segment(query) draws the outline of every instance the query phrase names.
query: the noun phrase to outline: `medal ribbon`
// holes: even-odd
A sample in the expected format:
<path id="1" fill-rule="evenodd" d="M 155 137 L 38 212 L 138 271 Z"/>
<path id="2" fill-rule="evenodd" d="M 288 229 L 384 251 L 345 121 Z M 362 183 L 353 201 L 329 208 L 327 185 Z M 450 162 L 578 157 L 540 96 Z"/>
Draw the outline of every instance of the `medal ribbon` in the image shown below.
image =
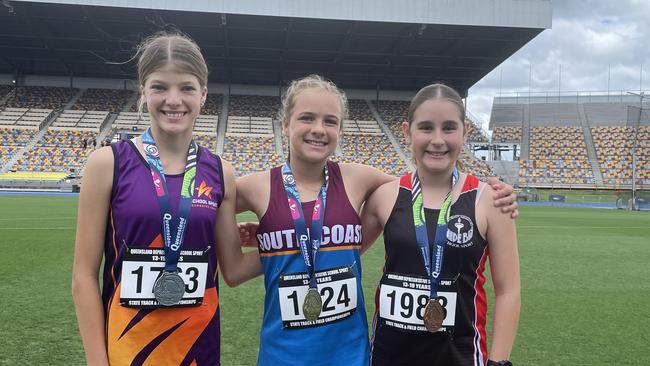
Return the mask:
<path id="1" fill-rule="evenodd" d="M 322 232 L 327 192 L 327 188 L 329 181 L 329 172 L 326 164 L 324 169 L 325 181 L 321 188 L 312 213 L 312 227 L 310 231 L 307 230 L 301 203 L 295 180 L 288 161 L 282 167 L 283 182 L 288 198 L 288 202 L 295 228 L 296 238 L 297 238 L 303 259 L 308 270 L 309 282 L 309 288 L 317 289 L 317 285 L 315 275 L 315 267 L 316 255 L 321 244 Z"/>
<path id="2" fill-rule="evenodd" d="M 150 130 L 148 128 L 141 137 L 149 166 L 159 205 L 162 225 L 162 235 L 164 243 L 165 259 L 165 271 L 177 273 L 177 265 L 184 239 L 185 232 L 188 225 L 195 179 L 196 173 L 198 146 L 194 140 L 191 141 L 188 151 L 181 192 L 176 223 L 172 223 L 173 218 L 171 208 L 170 199 L 163 168 L 158 150 Z"/>
<path id="3" fill-rule="evenodd" d="M 437 220 L 437 226 L 434 241 L 433 252 L 430 254 L 428 234 L 426 227 L 422 190 L 417 171 L 412 174 L 412 204 L 414 224 L 416 233 L 416 240 L 424 261 L 425 269 L 431 281 L 430 290 L 430 298 L 433 299 L 437 298 L 437 291 L 441 278 L 442 267 L 446 235 L 447 231 L 447 224 L 450 214 L 450 209 L 452 198 L 452 192 L 458 180 L 459 174 L 455 166 L 452 175 L 452 180 L 451 187 L 442 204 Z"/>

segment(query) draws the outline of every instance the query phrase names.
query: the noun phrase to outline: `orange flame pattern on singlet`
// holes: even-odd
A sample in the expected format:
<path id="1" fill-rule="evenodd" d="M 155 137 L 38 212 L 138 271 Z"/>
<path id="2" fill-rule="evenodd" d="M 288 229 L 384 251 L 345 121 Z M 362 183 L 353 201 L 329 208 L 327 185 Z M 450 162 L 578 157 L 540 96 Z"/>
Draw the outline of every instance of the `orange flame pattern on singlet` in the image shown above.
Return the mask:
<path id="1" fill-rule="evenodd" d="M 131 365 L 136 356 L 155 339 L 172 328 L 178 326 L 175 330 L 159 343 L 146 359 L 142 365 L 180 365 L 193 345 L 213 318 L 219 306 L 219 302 L 216 287 L 206 288 L 201 306 L 176 308 L 162 308 L 154 309 L 122 335 L 127 326 L 141 310 L 137 308 L 124 307 L 119 304 L 121 283 L 116 288 L 108 310 L 107 319 L 107 346 L 110 365 Z M 160 234 L 151 243 L 149 247 L 158 248 L 163 246 Z M 196 361 L 192 360 L 191 365 L 196 365 Z"/>

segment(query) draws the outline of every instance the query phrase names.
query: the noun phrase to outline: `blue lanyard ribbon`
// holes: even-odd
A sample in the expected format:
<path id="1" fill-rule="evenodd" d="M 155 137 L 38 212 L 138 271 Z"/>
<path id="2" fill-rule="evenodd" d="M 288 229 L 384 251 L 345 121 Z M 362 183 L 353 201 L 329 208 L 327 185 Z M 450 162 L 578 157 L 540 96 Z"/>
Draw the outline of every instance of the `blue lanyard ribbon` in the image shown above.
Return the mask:
<path id="1" fill-rule="evenodd" d="M 315 267 L 316 255 L 321 245 L 322 231 L 326 203 L 327 189 L 329 181 L 329 174 L 327 164 L 324 169 L 325 181 L 321 188 L 312 213 L 312 227 L 310 231 L 307 230 L 299 194 L 295 180 L 288 162 L 286 162 L 282 168 L 283 184 L 288 197 L 288 202 L 295 228 L 296 235 L 304 262 L 308 269 L 309 283 L 309 288 L 317 288 L 317 284 L 315 276 Z"/>
<path id="2" fill-rule="evenodd" d="M 159 153 L 150 129 L 147 129 L 141 137 L 144 149 L 149 166 L 159 205 L 162 224 L 162 235 L 164 243 L 165 259 L 165 271 L 176 273 L 178 260 L 180 256 L 181 249 L 183 245 L 185 232 L 188 226 L 196 173 L 198 146 L 194 140 L 191 141 L 188 151 L 176 223 L 172 223 L 173 218 L 172 215 L 170 199 L 165 176 Z"/>
<path id="3" fill-rule="evenodd" d="M 441 279 L 442 267 L 447 229 L 447 224 L 450 214 L 450 209 L 452 198 L 452 192 L 458 180 L 459 174 L 455 166 L 452 175 L 452 181 L 451 188 L 443 202 L 437 220 L 436 234 L 434 240 L 433 252 L 430 253 L 429 246 L 429 242 L 426 225 L 423 200 L 422 190 L 417 171 L 412 174 L 412 202 L 413 216 L 417 243 L 424 261 L 425 269 L 431 281 L 430 290 L 430 298 L 437 298 L 437 290 Z"/>

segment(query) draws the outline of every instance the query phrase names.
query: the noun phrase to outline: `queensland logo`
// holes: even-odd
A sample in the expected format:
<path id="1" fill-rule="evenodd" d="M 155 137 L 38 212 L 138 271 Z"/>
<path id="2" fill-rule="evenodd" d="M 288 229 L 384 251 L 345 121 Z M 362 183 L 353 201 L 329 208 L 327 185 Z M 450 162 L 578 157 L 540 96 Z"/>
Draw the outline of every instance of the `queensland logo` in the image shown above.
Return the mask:
<path id="1" fill-rule="evenodd" d="M 293 185 L 295 184 L 295 180 L 292 174 L 284 174 L 283 176 L 283 180 L 285 185 Z"/>
<path id="2" fill-rule="evenodd" d="M 192 207 L 210 208 L 215 211 L 218 207 L 218 203 L 213 200 L 213 193 L 214 188 L 210 186 L 203 180 L 198 187 L 194 188 L 197 193 L 196 198 L 192 198 Z"/>
<path id="3" fill-rule="evenodd" d="M 473 237 L 474 224 L 469 217 L 462 215 L 454 215 L 449 219 L 447 234 L 447 244 L 454 247 L 463 248 L 468 247 L 473 245 L 472 239 Z"/>

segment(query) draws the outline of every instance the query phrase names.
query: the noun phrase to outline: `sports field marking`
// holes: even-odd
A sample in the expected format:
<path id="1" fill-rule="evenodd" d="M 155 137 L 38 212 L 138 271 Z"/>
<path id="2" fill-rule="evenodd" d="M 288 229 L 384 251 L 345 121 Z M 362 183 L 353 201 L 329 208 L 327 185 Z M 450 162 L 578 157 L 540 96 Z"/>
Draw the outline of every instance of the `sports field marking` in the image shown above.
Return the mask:
<path id="1" fill-rule="evenodd" d="M 646 226 L 583 226 L 579 225 L 569 226 L 542 225 L 532 226 L 527 226 L 517 225 L 517 229 L 577 229 L 575 228 L 584 229 L 650 229 L 650 227 Z M 54 229 L 69 230 L 76 229 L 76 227 L 0 227 L 0 230 L 50 230 Z"/>
<path id="2" fill-rule="evenodd" d="M 59 220 L 63 220 L 76 219 L 76 217 L 25 217 L 23 218 L 0 218 L 0 221 L 19 221 L 36 220 L 40 221 L 47 220 L 55 220 L 53 221 Z"/>
<path id="3" fill-rule="evenodd" d="M 0 227 L 0 230 L 74 230 L 77 228 L 75 227 Z"/>
<path id="4" fill-rule="evenodd" d="M 551 229 L 549 228 L 558 229 L 574 229 L 578 228 L 581 229 L 650 229 L 650 226 L 590 226 L 574 225 L 570 226 L 548 225 L 517 225 L 517 229 L 537 228 L 544 229 Z"/>

